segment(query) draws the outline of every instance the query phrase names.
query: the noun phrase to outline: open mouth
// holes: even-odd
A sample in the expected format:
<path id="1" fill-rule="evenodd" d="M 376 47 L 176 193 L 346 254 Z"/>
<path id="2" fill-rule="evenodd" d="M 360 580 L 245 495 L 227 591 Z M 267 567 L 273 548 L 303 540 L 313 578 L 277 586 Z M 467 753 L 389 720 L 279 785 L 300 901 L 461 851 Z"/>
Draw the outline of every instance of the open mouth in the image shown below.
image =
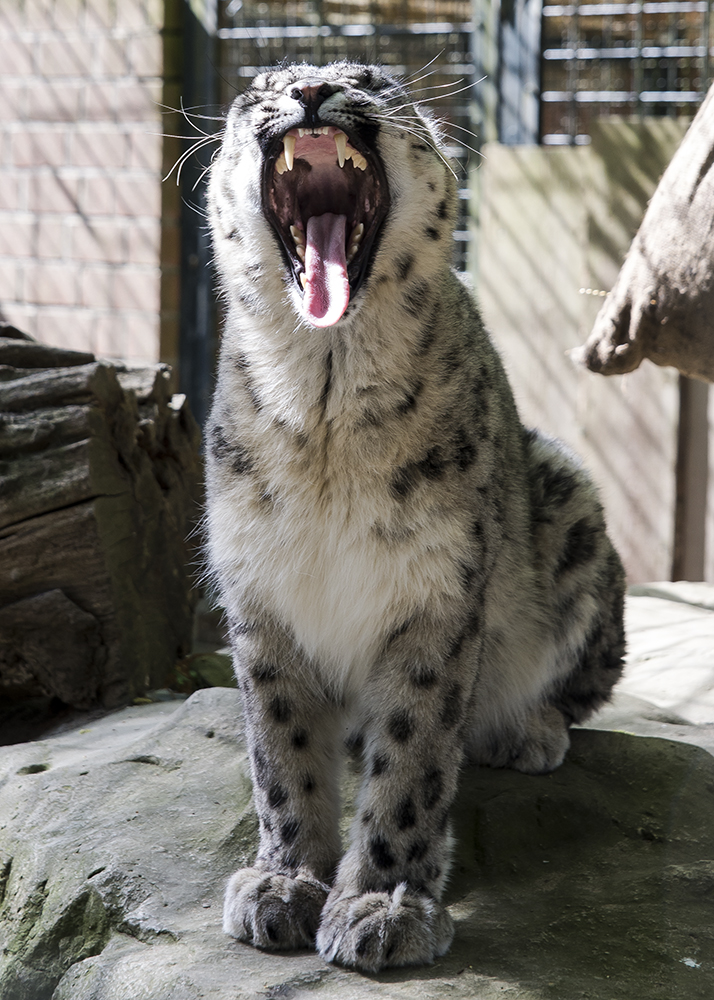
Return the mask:
<path id="1" fill-rule="evenodd" d="M 338 322 L 365 278 L 376 238 L 389 206 L 389 195 L 385 173 L 378 156 L 355 138 L 333 126 L 293 128 L 275 142 L 267 156 L 263 180 L 264 212 L 280 238 L 302 298 L 303 315 L 313 326 L 326 327 Z"/>

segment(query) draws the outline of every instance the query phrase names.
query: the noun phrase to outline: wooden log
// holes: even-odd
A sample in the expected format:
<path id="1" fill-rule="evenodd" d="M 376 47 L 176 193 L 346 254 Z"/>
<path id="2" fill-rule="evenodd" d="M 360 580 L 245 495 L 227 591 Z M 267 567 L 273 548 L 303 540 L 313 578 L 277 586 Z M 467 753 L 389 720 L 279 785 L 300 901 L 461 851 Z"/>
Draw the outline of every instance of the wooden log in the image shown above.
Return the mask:
<path id="1" fill-rule="evenodd" d="M 97 362 L 72 368 L 44 369 L 18 374 L 17 378 L 0 384 L 0 411 L 15 412 L 70 403 L 90 402 L 94 400 L 117 405 L 120 401 L 122 392 L 115 371 L 107 364 Z"/>
<path id="2" fill-rule="evenodd" d="M 50 346 L 44 344 L 11 338 L 0 335 L 0 364 L 4 365 L 31 369 L 64 367 L 82 365 L 94 362 L 95 358 L 92 353 L 69 350 Z"/>
<path id="3" fill-rule="evenodd" d="M 55 447 L 88 438 L 91 434 L 89 420 L 91 405 L 71 405 L 41 408 L 27 412 L 11 413 L 0 413 L 0 457 L 11 457 L 21 453 L 38 451 L 48 447 Z"/>
<path id="4" fill-rule="evenodd" d="M 12 377 L 0 382 L 0 651 L 0 688 L 25 690 L 32 679 L 39 692 L 49 692 L 80 707 L 94 700 L 108 706 L 120 705 L 150 687 L 165 686 L 177 660 L 190 652 L 194 595 L 190 580 L 188 535 L 196 515 L 200 481 L 199 432 L 183 397 L 171 398 L 169 367 L 92 362 L 48 369 L 4 367 Z M 65 607 L 67 623 L 63 633 L 68 658 L 77 660 L 77 677 L 50 678 L 36 642 L 30 638 L 33 609 L 44 608 L 42 595 L 53 592 L 53 608 Z M 95 644 L 88 617 L 97 623 L 99 639 Z M 76 609 L 70 615 L 66 600 Z"/>
<path id="5" fill-rule="evenodd" d="M 7 338 L 32 342 L 36 340 L 28 334 L 18 329 L 12 325 L 4 321 L 0 321 L 0 336 Z"/>
<path id="6" fill-rule="evenodd" d="M 89 708 L 96 694 L 100 672 L 106 658 L 106 649 L 103 645 L 99 623 L 93 615 L 82 610 L 60 590 L 52 590 L 0 608 L 0 695 L 5 690 L 17 694 L 18 688 L 34 695 L 37 690 L 79 708 Z"/>
<path id="7" fill-rule="evenodd" d="M 124 703 L 132 696 L 131 663 L 125 669 L 121 662 L 119 626 L 114 610 L 112 583 L 103 558 L 101 542 L 92 501 L 28 519 L 0 530 L 0 610 L 49 591 L 60 591 L 79 608 L 99 621 L 103 663 L 100 675 L 96 676 L 93 686 L 80 698 L 80 708 L 90 699 L 111 707 Z M 14 673 L 7 677 L 0 663 L 0 687 L 8 695 L 12 694 Z M 10 622 L 6 621 L 0 635 L 4 638 L 5 662 L 9 659 L 7 638 Z M 84 662 L 85 650 L 74 647 L 73 653 L 80 663 Z M 38 685 L 34 693 L 43 693 L 42 685 Z M 27 691 L 27 684 L 17 694 Z"/>

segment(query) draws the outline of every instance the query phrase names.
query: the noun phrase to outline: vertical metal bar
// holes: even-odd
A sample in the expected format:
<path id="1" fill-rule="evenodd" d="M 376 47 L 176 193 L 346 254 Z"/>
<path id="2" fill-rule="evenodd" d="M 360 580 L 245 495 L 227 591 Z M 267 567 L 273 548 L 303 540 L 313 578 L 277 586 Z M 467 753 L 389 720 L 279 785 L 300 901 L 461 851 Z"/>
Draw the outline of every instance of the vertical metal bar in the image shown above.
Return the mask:
<path id="1" fill-rule="evenodd" d="M 712 0 L 707 0 L 707 8 L 704 12 L 704 24 L 703 28 L 704 42 L 704 63 L 702 67 L 702 96 L 709 90 L 709 85 L 711 78 L 711 28 Z"/>
<path id="2" fill-rule="evenodd" d="M 637 53 L 635 60 L 634 73 L 634 88 L 636 96 L 636 113 L 639 118 L 642 118 L 644 114 L 644 109 L 641 97 L 643 90 L 643 86 L 644 72 L 642 52 L 644 31 L 643 26 L 643 0 L 638 0 L 638 8 L 636 16 L 636 38 L 635 38 Z"/>
<path id="3" fill-rule="evenodd" d="M 187 397 L 197 421 L 203 426 L 208 413 L 217 342 L 210 241 L 206 225 L 205 182 L 199 179 L 205 166 L 196 155 L 191 155 L 183 166 L 181 176 L 182 209 L 181 216 L 181 272 L 179 358 L 179 388 Z M 210 109 L 216 105 L 216 0 L 205 0 L 204 4 L 186 4 L 184 8 L 184 66 L 183 99 L 184 107 L 198 109 L 199 113 L 213 113 Z M 195 140 L 196 135 L 185 122 L 187 138 Z M 211 123 L 201 118 L 201 126 Z M 205 159 L 209 159 L 212 150 L 208 150 Z"/>
<path id="4" fill-rule="evenodd" d="M 572 53 L 571 58 L 568 62 L 568 88 L 570 95 L 568 121 L 568 132 L 571 145 L 575 145 L 578 132 L 578 117 L 577 94 L 579 87 L 579 82 L 577 51 L 579 47 L 579 16 L 580 0 L 575 0 L 573 13 L 570 20 L 568 46 Z"/>
<path id="5" fill-rule="evenodd" d="M 672 579 L 698 581 L 704 580 L 705 540 L 708 475 L 708 404 L 709 384 L 681 375 L 679 379 L 680 404 L 677 449 L 674 545 L 672 568 Z"/>

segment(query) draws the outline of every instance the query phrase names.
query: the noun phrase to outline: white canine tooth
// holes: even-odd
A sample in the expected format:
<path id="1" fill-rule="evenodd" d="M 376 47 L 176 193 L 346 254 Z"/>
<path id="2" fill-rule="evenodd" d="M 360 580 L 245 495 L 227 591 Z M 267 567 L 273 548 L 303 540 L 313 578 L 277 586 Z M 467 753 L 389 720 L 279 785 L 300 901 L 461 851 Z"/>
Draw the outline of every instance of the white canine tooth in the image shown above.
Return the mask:
<path id="1" fill-rule="evenodd" d="M 283 141 L 285 159 L 288 170 L 292 170 L 294 161 L 294 152 L 296 140 L 294 135 L 285 134 Z"/>
<path id="2" fill-rule="evenodd" d="M 342 131 L 335 134 L 334 139 L 337 151 L 338 163 L 341 168 L 344 166 L 346 158 L 347 137 Z"/>
<path id="3" fill-rule="evenodd" d="M 365 227 L 364 228 L 364 224 L 361 223 L 356 226 L 351 234 L 350 238 L 350 242 L 355 244 L 359 244 L 363 236 Z"/>
<path id="4" fill-rule="evenodd" d="M 307 282 L 306 272 L 305 274 L 305 272 L 301 272 L 299 276 L 299 279 L 302 287 L 304 290 Z"/>
<path id="5" fill-rule="evenodd" d="M 291 224 L 290 230 L 291 235 L 294 241 L 298 245 L 305 245 L 305 237 L 302 231 L 297 227 Z"/>
<path id="6" fill-rule="evenodd" d="M 282 174 L 288 170 L 288 168 L 284 152 L 281 152 L 275 163 L 275 169 L 278 174 Z"/>

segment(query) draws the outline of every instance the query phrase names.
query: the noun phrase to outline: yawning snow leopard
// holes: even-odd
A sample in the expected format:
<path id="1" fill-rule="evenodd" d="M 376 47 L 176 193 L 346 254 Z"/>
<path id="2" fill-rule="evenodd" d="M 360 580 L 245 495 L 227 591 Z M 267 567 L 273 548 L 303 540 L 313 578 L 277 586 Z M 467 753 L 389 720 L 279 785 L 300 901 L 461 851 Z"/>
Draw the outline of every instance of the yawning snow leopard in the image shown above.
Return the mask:
<path id="1" fill-rule="evenodd" d="M 245 720 L 261 839 L 255 863 L 233 874 L 226 891 L 223 927 L 229 934 L 268 950 L 315 946 L 325 959 L 366 970 L 431 961 L 449 948 L 454 926 L 441 901 L 449 863 L 449 812 L 463 760 L 539 774 L 559 766 L 569 745 L 568 728 L 605 702 L 622 669 L 624 572 L 605 531 L 602 507 L 587 475 L 565 447 L 521 425 L 503 369 L 468 290 L 449 266 L 458 193 L 437 126 L 400 83 L 380 68 L 344 62 L 321 67 L 294 64 L 261 74 L 231 107 L 209 182 L 209 212 L 225 308 L 225 326 L 214 402 L 207 432 L 207 522 L 209 560 L 225 604 Z M 363 778 L 349 844 L 343 854 L 338 832 L 340 751 L 346 739 L 362 760 Z"/>

